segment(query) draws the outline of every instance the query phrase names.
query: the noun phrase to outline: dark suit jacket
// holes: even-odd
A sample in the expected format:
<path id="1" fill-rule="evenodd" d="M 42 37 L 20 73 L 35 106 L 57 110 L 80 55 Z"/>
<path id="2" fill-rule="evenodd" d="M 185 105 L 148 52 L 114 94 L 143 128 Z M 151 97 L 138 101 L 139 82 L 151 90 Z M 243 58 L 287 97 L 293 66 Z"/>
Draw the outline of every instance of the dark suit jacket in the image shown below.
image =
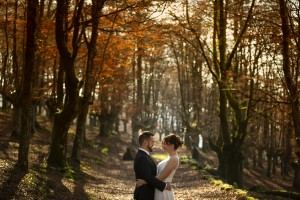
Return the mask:
<path id="1" fill-rule="evenodd" d="M 141 200 L 154 200 L 154 194 L 155 188 L 160 189 L 158 190 L 163 191 L 166 185 L 167 184 L 155 178 L 157 172 L 157 168 L 156 164 L 149 155 L 145 152 L 141 150 L 139 150 L 136 155 L 134 162 L 134 168 L 136 179 L 144 179 L 148 184 L 138 187 L 135 188 L 134 195 L 134 199 Z"/>

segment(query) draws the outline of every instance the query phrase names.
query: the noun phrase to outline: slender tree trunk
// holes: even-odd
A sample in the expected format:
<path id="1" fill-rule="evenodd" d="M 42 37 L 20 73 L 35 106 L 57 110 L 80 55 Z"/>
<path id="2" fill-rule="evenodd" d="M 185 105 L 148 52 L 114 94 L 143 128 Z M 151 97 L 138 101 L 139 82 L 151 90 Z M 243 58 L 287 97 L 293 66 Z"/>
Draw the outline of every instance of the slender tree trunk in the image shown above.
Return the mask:
<path id="1" fill-rule="evenodd" d="M 2 65 L 0 83 L 2 87 L 2 88 L 6 89 L 7 87 L 7 80 L 6 78 L 7 66 L 9 54 L 9 43 L 8 30 L 9 24 L 8 19 L 9 21 L 8 16 L 9 8 L 8 3 L 6 3 L 5 14 L 4 32 L 5 38 L 5 44 L 6 48 L 4 53 L 1 53 L 2 60 L 1 58 L 2 63 L 1 63 Z"/>
<path id="2" fill-rule="evenodd" d="M 99 134 L 103 136 L 107 136 L 113 132 L 114 131 L 113 126 L 114 124 L 113 113 L 110 113 L 113 111 L 109 111 L 105 108 L 103 108 L 101 109 L 100 122 L 100 130 Z"/>
<path id="3" fill-rule="evenodd" d="M 20 91 L 20 82 L 19 78 L 20 76 L 20 72 L 18 63 L 17 46 L 17 28 L 18 8 L 18 0 L 16 0 L 14 6 L 14 18 L 13 29 L 13 33 L 12 40 L 13 38 L 12 50 L 13 70 L 14 78 L 14 82 L 15 90 L 16 90 L 13 94 L 11 98 L 12 99 L 11 103 L 13 104 L 13 129 L 11 137 L 14 138 L 19 138 L 21 130 L 21 107 L 19 99 Z"/>
<path id="4" fill-rule="evenodd" d="M 266 168 L 267 172 L 266 170 L 266 175 L 269 179 L 271 177 L 271 173 L 272 163 L 272 157 L 270 151 L 271 150 L 268 150 L 267 157 L 267 170 Z"/>
<path id="5" fill-rule="evenodd" d="M 272 174 L 275 175 L 276 173 L 277 157 L 275 150 L 277 149 L 275 149 L 276 145 L 276 139 L 275 126 L 274 121 L 271 125 L 271 142 L 272 146 L 271 144 L 272 160 Z M 273 115 L 275 119 L 277 117 Z"/>
<path id="6" fill-rule="evenodd" d="M 280 13 L 282 24 L 281 29 L 282 27 L 282 45 L 283 65 L 283 69 L 285 81 L 287 88 L 288 88 L 290 105 L 292 109 L 292 116 L 295 135 L 295 138 L 300 138 L 300 110 L 299 95 L 299 91 L 297 86 L 297 82 L 293 81 L 299 79 L 299 74 L 294 75 L 297 77 L 292 77 L 290 59 L 290 50 L 289 46 L 291 37 L 289 23 L 289 17 L 288 15 L 286 1 L 282 0 L 278 0 L 279 5 L 280 9 Z M 294 163 L 294 177 L 293 186 L 299 190 L 300 190 L 300 140 L 298 139 L 296 140 L 297 146 L 296 154 L 298 157 L 298 161 Z M 299 69 L 299 66 L 296 67 Z"/>
<path id="7" fill-rule="evenodd" d="M 140 128 L 135 121 L 135 117 L 132 117 L 132 122 L 131 126 L 132 132 L 132 144 L 134 147 L 138 147 L 139 145 L 138 140 L 138 136 L 139 138 L 138 132 Z"/>
<path id="8" fill-rule="evenodd" d="M 91 100 L 91 95 L 93 82 L 94 78 L 92 73 L 94 68 L 94 59 L 96 55 L 96 44 L 98 36 L 98 31 L 99 21 L 98 19 L 102 9 L 105 1 L 92 1 L 92 18 L 94 19 L 92 22 L 92 29 L 91 40 L 87 45 L 88 49 L 87 64 L 85 75 L 84 93 L 77 120 L 76 133 L 74 140 L 72 152 L 72 156 L 71 156 L 74 161 L 80 161 L 81 150 L 85 136 L 86 126 L 86 120 L 88 113 L 89 107 Z"/>
<path id="9" fill-rule="evenodd" d="M 277 163 L 277 156 L 273 156 L 272 163 L 273 161 L 272 166 L 272 175 L 276 175 L 277 173 L 277 169 L 276 171 L 278 161 Z"/>
<path id="10" fill-rule="evenodd" d="M 262 168 L 263 168 L 263 148 L 260 147 L 258 150 L 258 166 Z"/>
<path id="11" fill-rule="evenodd" d="M 77 119 L 76 129 L 76 133 L 74 138 L 72 152 L 71 156 L 72 160 L 76 162 L 80 162 L 81 158 L 81 150 L 84 143 L 84 141 L 86 130 L 86 117 L 88 113 L 88 108 L 82 108 L 82 109 L 79 113 Z"/>
<path id="12" fill-rule="evenodd" d="M 252 157 L 253 163 L 252 167 L 254 170 L 257 166 L 257 154 L 255 150 L 253 150 L 252 153 Z"/>
<path id="13" fill-rule="evenodd" d="M 21 115 L 22 109 L 20 103 L 15 102 L 13 105 L 14 106 L 13 113 L 13 124 L 11 138 L 18 139 L 21 133 Z"/>
<path id="14" fill-rule="evenodd" d="M 283 173 L 286 177 L 289 173 L 290 169 L 290 162 L 289 164 L 291 157 L 292 153 L 292 149 L 291 140 L 292 136 L 293 128 L 291 124 L 292 123 L 290 119 L 289 121 L 290 125 L 289 125 L 285 128 L 286 136 L 285 142 L 286 150 L 282 160 L 283 164 L 283 168 L 284 172 Z"/>
<path id="15" fill-rule="evenodd" d="M 65 74 L 62 62 L 60 59 L 59 66 L 57 81 L 57 89 L 56 87 L 57 94 L 56 107 L 60 110 L 64 109 L 63 108 L 64 91 L 63 86 L 64 88 Z"/>
<path id="16" fill-rule="evenodd" d="M 138 141 L 138 132 L 141 127 L 140 126 L 142 119 L 142 115 L 141 111 L 143 103 L 143 90 L 142 71 L 142 49 L 143 48 L 139 47 L 141 41 L 138 41 L 138 45 L 137 43 L 138 49 L 136 66 L 134 66 L 136 70 L 135 77 L 137 81 L 137 84 L 135 85 L 136 91 L 136 99 L 134 99 L 134 105 L 136 105 L 135 111 L 132 116 L 132 145 L 136 147 L 138 147 L 139 146 Z"/>
<path id="17" fill-rule="evenodd" d="M 23 77 L 21 98 L 22 104 L 22 112 L 21 119 L 22 131 L 20 137 L 20 142 L 18 156 L 18 165 L 23 171 L 28 172 L 28 162 L 29 142 L 31 130 L 31 117 L 30 113 L 31 111 L 32 85 L 32 79 L 31 79 L 34 67 L 35 44 L 36 18 L 36 11 L 38 4 L 38 0 L 29 0 L 27 6 L 27 18 L 26 41 L 25 64 L 23 70 Z"/>

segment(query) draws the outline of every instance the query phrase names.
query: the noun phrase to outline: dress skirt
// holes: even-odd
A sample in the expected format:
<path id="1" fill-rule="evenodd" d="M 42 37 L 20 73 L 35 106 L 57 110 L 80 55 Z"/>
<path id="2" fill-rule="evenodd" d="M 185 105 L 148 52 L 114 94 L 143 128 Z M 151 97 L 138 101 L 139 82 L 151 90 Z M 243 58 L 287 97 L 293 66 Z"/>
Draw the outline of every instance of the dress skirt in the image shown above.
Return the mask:
<path id="1" fill-rule="evenodd" d="M 155 189 L 155 193 L 154 200 L 175 200 L 174 194 L 173 190 L 169 191 L 171 190 L 164 190 L 163 192 L 159 191 L 161 190 Z"/>

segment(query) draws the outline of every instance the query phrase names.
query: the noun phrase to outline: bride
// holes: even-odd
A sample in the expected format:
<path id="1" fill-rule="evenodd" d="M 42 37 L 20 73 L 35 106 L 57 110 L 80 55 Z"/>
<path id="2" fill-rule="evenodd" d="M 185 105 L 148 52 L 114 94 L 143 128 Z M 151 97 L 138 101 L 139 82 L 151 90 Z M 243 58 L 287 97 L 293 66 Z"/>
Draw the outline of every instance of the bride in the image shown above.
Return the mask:
<path id="1" fill-rule="evenodd" d="M 180 137 L 174 134 L 170 134 L 163 139 L 162 143 L 162 147 L 163 151 L 169 154 L 169 157 L 160 162 L 157 166 L 158 173 L 157 174 L 156 178 L 157 178 L 162 181 L 167 182 L 172 182 L 172 179 L 179 165 L 179 158 L 177 154 L 177 149 L 182 146 L 183 142 L 180 138 Z M 155 189 L 155 191 L 154 200 L 173 200 L 175 199 L 173 190 L 165 190 L 161 191 L 157 189 Z M 137 182 L 137 186 L 140 186 L 147 183 L 146 181 L 142 179 L 138 179 Z"/>

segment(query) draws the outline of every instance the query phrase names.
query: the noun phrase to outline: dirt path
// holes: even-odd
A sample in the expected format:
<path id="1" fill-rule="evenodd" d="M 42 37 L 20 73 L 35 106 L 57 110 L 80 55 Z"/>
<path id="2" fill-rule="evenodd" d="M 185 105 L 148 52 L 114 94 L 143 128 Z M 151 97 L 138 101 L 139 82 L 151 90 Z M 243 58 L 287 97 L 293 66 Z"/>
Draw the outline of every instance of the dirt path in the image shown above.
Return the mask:
<path id="1" fill-rule="evenodd" d="M 239 199 L 237 194 L 231 191 L 224 191 L 217 187 L 212 186 L 208 181 L 204 180 L 202 176 L 198 172 L 190 170 L 187 165 L 181 165 L 176 174 L 174 178 L 174 182 L 176 186 L 175 191 L 175 195 L 177 200 L 192 200 L 225 199 Z M 105 179 L 106 181 L 97 185 L 95 189 L 99 195 L 98 197 L 101 199 L 108 199 L 112 200 L 116 199 L 125 200 L 132 200 L 132 194 L 134 186 L 134 174 L 132 168 L 132 162 L 120 162 L 121 166 L 117 168 L 111 169 L 105 173 L 101 173 L 95 176 L 100 180 Z"/>
<path id="2" fill-rule="evenodd" d="M 123 200 L 132 200 L 134 185 L 135 185 L 134 176 L 133 165 L 133 161 L 123 161 L 120 155 L 116 157 L 110 157 L 107 161 L 105 169 L 101 172 L 93 175 L 98 180 L 105 180 L 103 181 L 95 181 L 94 188 L 97 192 L 99 198 L 104 200 L 105 199 L 114 200 L 118 199 Z M 206 180 L 204 178 L 198 171 L 190 169 L 189 165 L 185 164 L 181 164 L 176 173 L 173 182 L 176 186 L 175 191 L 175 195 L 177 200 L 200 200 L 216 199 L 228 199 L 232 200 L 237 199 L 242 199 L 236 192 L 232 191 L 225 191 L 216 186 L 214 186 Z M 162 153 L 159 148 L 155 148 L 153 153 Z"/>

